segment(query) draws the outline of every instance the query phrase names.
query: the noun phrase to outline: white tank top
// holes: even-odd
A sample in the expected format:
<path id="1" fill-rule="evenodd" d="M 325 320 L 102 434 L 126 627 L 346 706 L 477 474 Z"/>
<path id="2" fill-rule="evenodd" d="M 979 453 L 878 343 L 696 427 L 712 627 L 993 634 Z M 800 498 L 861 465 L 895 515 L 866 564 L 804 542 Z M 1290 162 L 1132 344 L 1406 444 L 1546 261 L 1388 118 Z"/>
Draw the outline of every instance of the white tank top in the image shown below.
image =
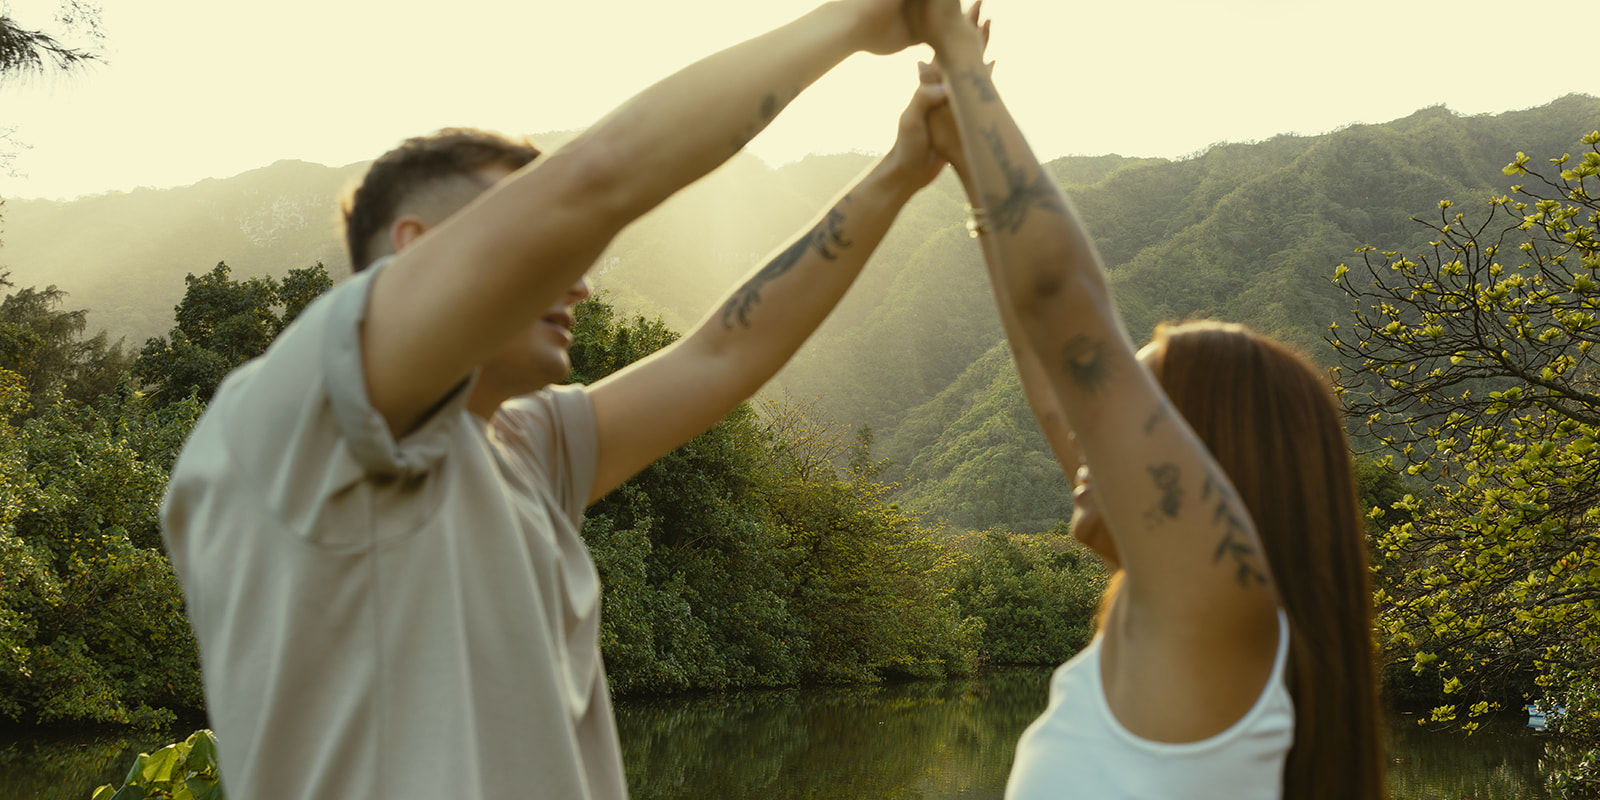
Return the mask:
<path id="1" fill-rule="evenodd" d="M 1281 800 L 1284 762 L 1293 742 L 1294 708 L 1284 680 L 1289 638 L 1287 618 L 1279 611 L 1280 639 L 1271 676 L 1254 706 L 1228 730 L 1198 742 L 1175 744 L 1150 741 L 1130 733 L 1116 720 L 1105 699 L 1100 668 L 1101 636 L 1053 674 L 1048 708 L 1021 736 L 1005 794 L 1006 800 L 1030 800 L 1090 798 L 1097 800 L 1143 800 L 1180 797 L 1189 800 Z"/>

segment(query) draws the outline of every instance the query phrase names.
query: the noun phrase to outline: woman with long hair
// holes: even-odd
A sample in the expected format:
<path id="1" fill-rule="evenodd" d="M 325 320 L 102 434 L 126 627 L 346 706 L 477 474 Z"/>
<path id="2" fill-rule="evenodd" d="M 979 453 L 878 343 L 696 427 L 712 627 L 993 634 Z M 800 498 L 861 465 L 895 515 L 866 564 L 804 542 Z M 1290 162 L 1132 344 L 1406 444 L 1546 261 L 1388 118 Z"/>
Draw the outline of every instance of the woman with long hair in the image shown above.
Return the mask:
<path id="1" fill-rule="evenodd" d="M 1323 377 L 1305 358 L 1236 324 L 1196 323 L 1158 329 L 1153 342 L 1137 352 L 1112 303 L 1100 258 L 1065 197 L 1037 161 L 1000 98 L 983 57 L 988 25 L 977 25 L 978 8 L 963 16 L 957 0 L 918 0 L 908 11 L 914 30 L 935 49 L 937 66 L 924 65 L 923 81 L 944 81 L 950 101 L 933 113 L 935 145 L 960 174 L 972 205 L 971 231 L 983 247 L 1001 314 L 1029 403 L 1075 487 L 1074 535 L 1102 556 L 1115 573 L 1094 642 L 1054 674 L 1049 707 L 1020 740 L 1006 798 L 1268 798 L 1370 800 L 1384 795 L 1363 523 L 1339 410 Z"/>

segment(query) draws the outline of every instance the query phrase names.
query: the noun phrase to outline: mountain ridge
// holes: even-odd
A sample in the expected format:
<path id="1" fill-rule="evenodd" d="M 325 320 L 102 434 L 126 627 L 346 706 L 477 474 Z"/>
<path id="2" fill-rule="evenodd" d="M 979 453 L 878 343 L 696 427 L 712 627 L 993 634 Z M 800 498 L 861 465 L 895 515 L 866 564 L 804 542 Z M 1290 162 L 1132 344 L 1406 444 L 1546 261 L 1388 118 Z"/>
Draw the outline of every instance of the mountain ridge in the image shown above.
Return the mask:
<path id="1" fill-rule="evenodd" d="M 1253 325 L 1331 366 L 1336 356 L 1321 342 L 1329 324 L 1348 318 L 1350 302 L 1330 280 L 1335 268 L 1363 244 L 1413 253 L 1425 248 L 1428 231 L 1409 217 L 1429 217 L 1445 199 L 1470 214 L 1513 182 L 1499 172 L 1520 151 L 1542 160 L 1572 151 L 1581 136 L 1600 127 L 1600 98 L 1571 94 L 1540 107 L 1494 115 L 1464 116 L 1435 105 L 1388 123 L 1354 125 L 1317 136 L 1285 135 L 1254 143 L 1221 144 L 1180 160 L 1093 155 L 1054 159 L 1044 168 L 1069 194 L 1101 250 L 1119 309 L 1138 342 L 1160 321 L 1209 316 Z M 969 529 L 1008 523 L 1043 530 L 1062 506 L 1047 494 L 1053 478 L 1035 473 L 1049 454 L 1035 434 L 985 450 L 998 428 L 970 410 L 986 407 L 1012 431 L 1028 431 L 1006 362 L 979 249 L 965 234 L 965 196 L 948 173 L 908 203 L 854 288 L 773 385 L 798 397 L 820 397 L 838 422 L 874 428 L 880 452 L 894 462 L 886 476 L 904 483 L 902 498 Z M 128 336 L 134 346 L 167 331 L 187 273 L 202 273 L 224 260 L 239 278 L 323 262 L 337 280 L 349 272 L 339 233 L 337 198 L 367 162 L 337 168 L 286 160 L 227 179 L 212 179 L 177 189 L 111 193 L 68 202 L 11 200 L 5 206 L 0 262 L 18 286 L 60 286 L 71 308 L 90 308 L 90 327 Z M 708 313 L 734 282 L 797 234 L 875 157 L 859 154 L 813 156 L 775 168 L 744 154 L 625 230 L 591 271 L 592 283 L 621 313 L 657 316 L 681 332 Z M 1014 499 L 996 505 L 999 489 L 963 464 L 977 464 L 1018 486 Z M 948 392 L 971 392 L 959 403 Z"/>

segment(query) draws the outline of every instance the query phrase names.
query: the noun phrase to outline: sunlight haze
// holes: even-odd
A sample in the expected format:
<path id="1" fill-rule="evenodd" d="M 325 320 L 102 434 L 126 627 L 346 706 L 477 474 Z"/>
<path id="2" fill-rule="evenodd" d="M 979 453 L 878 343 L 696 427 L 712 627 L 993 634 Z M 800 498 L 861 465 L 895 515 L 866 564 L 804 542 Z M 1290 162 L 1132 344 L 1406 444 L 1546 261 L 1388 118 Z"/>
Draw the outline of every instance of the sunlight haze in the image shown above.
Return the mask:
<path id="1" fill-rule="evenodd" d="M 560 3 L 467 0 L 427 7 L 357 0 L 250 4 L 187 0 L 110 1 L 104 7 L 105 62 L 74 73 L 13 78 L 0 86 L 0 148 L 17 150 L 9 176 L 0 167 L 0 197 L 63 198 L 142 186 L 167 187 L 233 175 L 289 158 L 337 166 L 373 158 L 407 136 L 457 124 L 530 134 L 586 127 L 651 82 L 705 55 L 786 22 L 815 6 L 808 0 L 686 0 L 676 3 L 606 0 Z M 1319 134 L 1352 124 L 1385 122 L 1440 103 L 1463 115 L 1536 107 L 1570 92 L 1600 92 L 1592 70 L 1529 71 L 1496 64 L 1527 50 L 1506 4 L 1474 0 L 1453 3 L 1356 1 L 1337 5 L 1271 2 L 1077 4 L 1058 0 L 989 0 L 997 83 L 1041 157 L 1110 154 L 1178 158 L 1223 141 L 1258 141 L 1282 133 Z M 892 57 L 855 56 L 820 82 L 751 145 L 751 152 L 776 166 L 812 153 L 883 152 L 892 141 L 896 119 L 916 80 L 915 61 L 932 55 L 920 47 Z M 54 0 L 0 0 L 20 26 L 51 30 Z"/>

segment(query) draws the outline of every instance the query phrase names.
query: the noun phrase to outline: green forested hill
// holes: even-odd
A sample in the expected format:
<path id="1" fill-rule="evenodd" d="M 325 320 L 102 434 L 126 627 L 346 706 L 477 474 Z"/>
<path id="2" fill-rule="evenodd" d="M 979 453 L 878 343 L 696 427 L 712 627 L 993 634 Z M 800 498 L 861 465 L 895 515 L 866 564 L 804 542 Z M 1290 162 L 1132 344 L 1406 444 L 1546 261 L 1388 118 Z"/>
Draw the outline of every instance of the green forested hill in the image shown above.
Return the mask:
<path id="1" fill-rule="evenodd" d="M 1331 269 L 1364 243 L 1421 248 L 1427 237 L 1408 217 L 1430 215 L 1441 199 L 1464 201 L 1506 191 L 1507 181 L 1499 171 L 1519 150 L 1551 157 L 1571 150 L 1578 137 L 1600 125 L 1600 105 L 1592 98 L 1569 97 L 1540 109 L 1491 117 L 1459 117 L 1442 108 L 1431 108 L 1386 125 L 1357 126 L 1321 137 L 1283 137 L 1256 145 L 1225 145 L 1191 161 L 1126 171 L 1079 195 L 1087 222 L 1101 240 L 1121 306 L 1134 335 L 1146 335 L 1158 321 L 1200 315 L 1247 322 L 1299 344 L 1323 362 L 1333 357 L 1320 343 L 1327 324 L 1344 316 L 1345 296 L 1326 281 Z M 1161 187 L 1186 198 L 1166 209 L 1148 206 L 1163 235 L 1141 239 L 1127 228 L 1139 226 L 1141 208 L 1126 205 L 1131 196 L 1160 194 Z M 1141 194 L 1119 183 L 1147 181 Z"/>
<path id="2" fill-rule="evenodd" d="M 1328 279 L 1360 245 L 1422 250 L 1427 232 L 1407 218 L 1432 215 L 1441 199 L 1471 204 L 1511 183 L 1499 170 L 1521 150 L 1538 160 L 1559 156 L 1600 125 L 1600 98 L 1574 95 L 1525 111 L 1465 118 L 1437 106 L 1385 124 L 1355 126 L 1320 136 L 1282 136 L 1258 143 L 1219 145 L 1180 161 L 1103 156 L 1062 158 L 1046 166 L 1077 204 L 1108 265 L 1117 302 L 1137 339 L 1162 320 L 1206 316 L 1245 322 L 1292 342 L 1325 363 L 1335 357 L 1320 339 L 1330 323 L 1345 318 L 1348 300 Z M 886 476 L 903 483 L 901 501 L 966 529 L 1005 525 L 1024 530 L 1047 530 L 1068 508 L 1064 487 L 1027 412 L 1008 362 L 976 244 L 964 234 L 964 197 L 948 174 L 909 204 L 856 287 L 777 382 L 795 396 L 818 397 L 837 420 L 874 428 L 877 454 L 892 461 Z M 225 260 L 240 277 L 324 263 L 337 279 L 348 273 L 338 233 L 336 196 L 366 165 L 337 168 L 282 162 L 237 177 L 168 190 L 108 194 L 66 203 L 9 199 L 3 209 L 0 262 L 19 287 L 55 284 L 68 292 L 68 306 L 90 308 L 90 325 L 139 342 L 167 330 L 187 272 L 200 273 Z M 594 283 L 620 311 L 658 316 L 681 331 L 699 319 L 736 280 L 808 223 L 873 158 L 846 154 L 813 157 L 775 169 L 744 155 L 626 230 L 591 273 Z"/>
<path id="3" fill-rule="evenodd" d="M 172 325 L 173 308 L 183 295 L 185 273 L 203 273 L 225 260 L 242 276 L 270 273 L 278 277 L 292 268 L 323 262 L 337 276 L 348 274 L 348 263 L 339 236 L 338 197 L 343 186 L 361 174 L 364 164 L 337 169 L 302 162 L 285 161 L 224 180 L 213 179 L 177 189 L 115 192 L 64 202 L 8 199 L 0 214 L 0 266 L 12 270 L 12 281 L 21 287 L 56 285 L 67 291 L 70 306 L 89 309 L 91 329 L 106 328 L 114 337 L 127 336 L 135 351 L 147 337 L 165 334 Z"/>
<path id="4" fill-rule="evenodd" d="M 1572 151 L 1581 136 L 1600 127 L 1600 99 L 1571 95 L 1543 107 L 1493 116 L 1464 117 L 1433 107 L 1388 124 L 1356 126 L 1318 137 L 1278 137 L 1262 143 L 1220 145 L 1185 161 L 1132 160 L 1087 170 L 1089 159 L 1065 158 L 1048 165 L 1077 205 L 1106 259 L 1117 301 L 1135 337 L 1143 340 L 1158 321 L 1208 317 L 1244 322 L 1293 343 L 1318 360 L 1331 365 L 1335 355 L 1321 340 L 1331 322 L 1347 320 L 1350 302 L 1330 281 L 1334 268 L 1366 243 L 1416 252 L 1426 248 L 1427 232 L 1408 218 L 1433 216 L 1440 200 L 1456 200 L 1463 207 L 1509 188 L 1501 169 L 1521 151 L 1541 160 Z M 1007 413 L 1026 413 L 1013 375 L 993 371 L 1003 352 L 977 249 L 960 231 L 959 203 L 942 229 L 921 231 L 903 223 L 897 232 L 915 244 L 910 262 L 885 253 L 893 280 L 858 324 L 823 330 L 826 349 L 814 350 L 784 373 L 791 391 L 823 395 L 841 419 L 875 428 L 881 454 L 893 460 L 887 476 L 906 483 L 901 500 L 965 528 L 1004 524 L 1023 530 L 1046 530 L 1066 503 L 1040 500 L 1045 485 L 1034 466 L 1048 458 L 1042 439 L 1023 416 L 1026 437 L 984 447 L 1011 423 Z"/>
<path id="5" fill-rule="evenodd" d="M 1025 532 L 1049 530 L 1071 513 L 1071 491 L 1023 397 L 1008 347 L 1002 342 L 988 349 L 937 396 L 909 412 L 882 453 L 896 465 L 891 475 L 902 483 L 901 501 L 958 528 L 974 530 L 1002 527 Z"/>

